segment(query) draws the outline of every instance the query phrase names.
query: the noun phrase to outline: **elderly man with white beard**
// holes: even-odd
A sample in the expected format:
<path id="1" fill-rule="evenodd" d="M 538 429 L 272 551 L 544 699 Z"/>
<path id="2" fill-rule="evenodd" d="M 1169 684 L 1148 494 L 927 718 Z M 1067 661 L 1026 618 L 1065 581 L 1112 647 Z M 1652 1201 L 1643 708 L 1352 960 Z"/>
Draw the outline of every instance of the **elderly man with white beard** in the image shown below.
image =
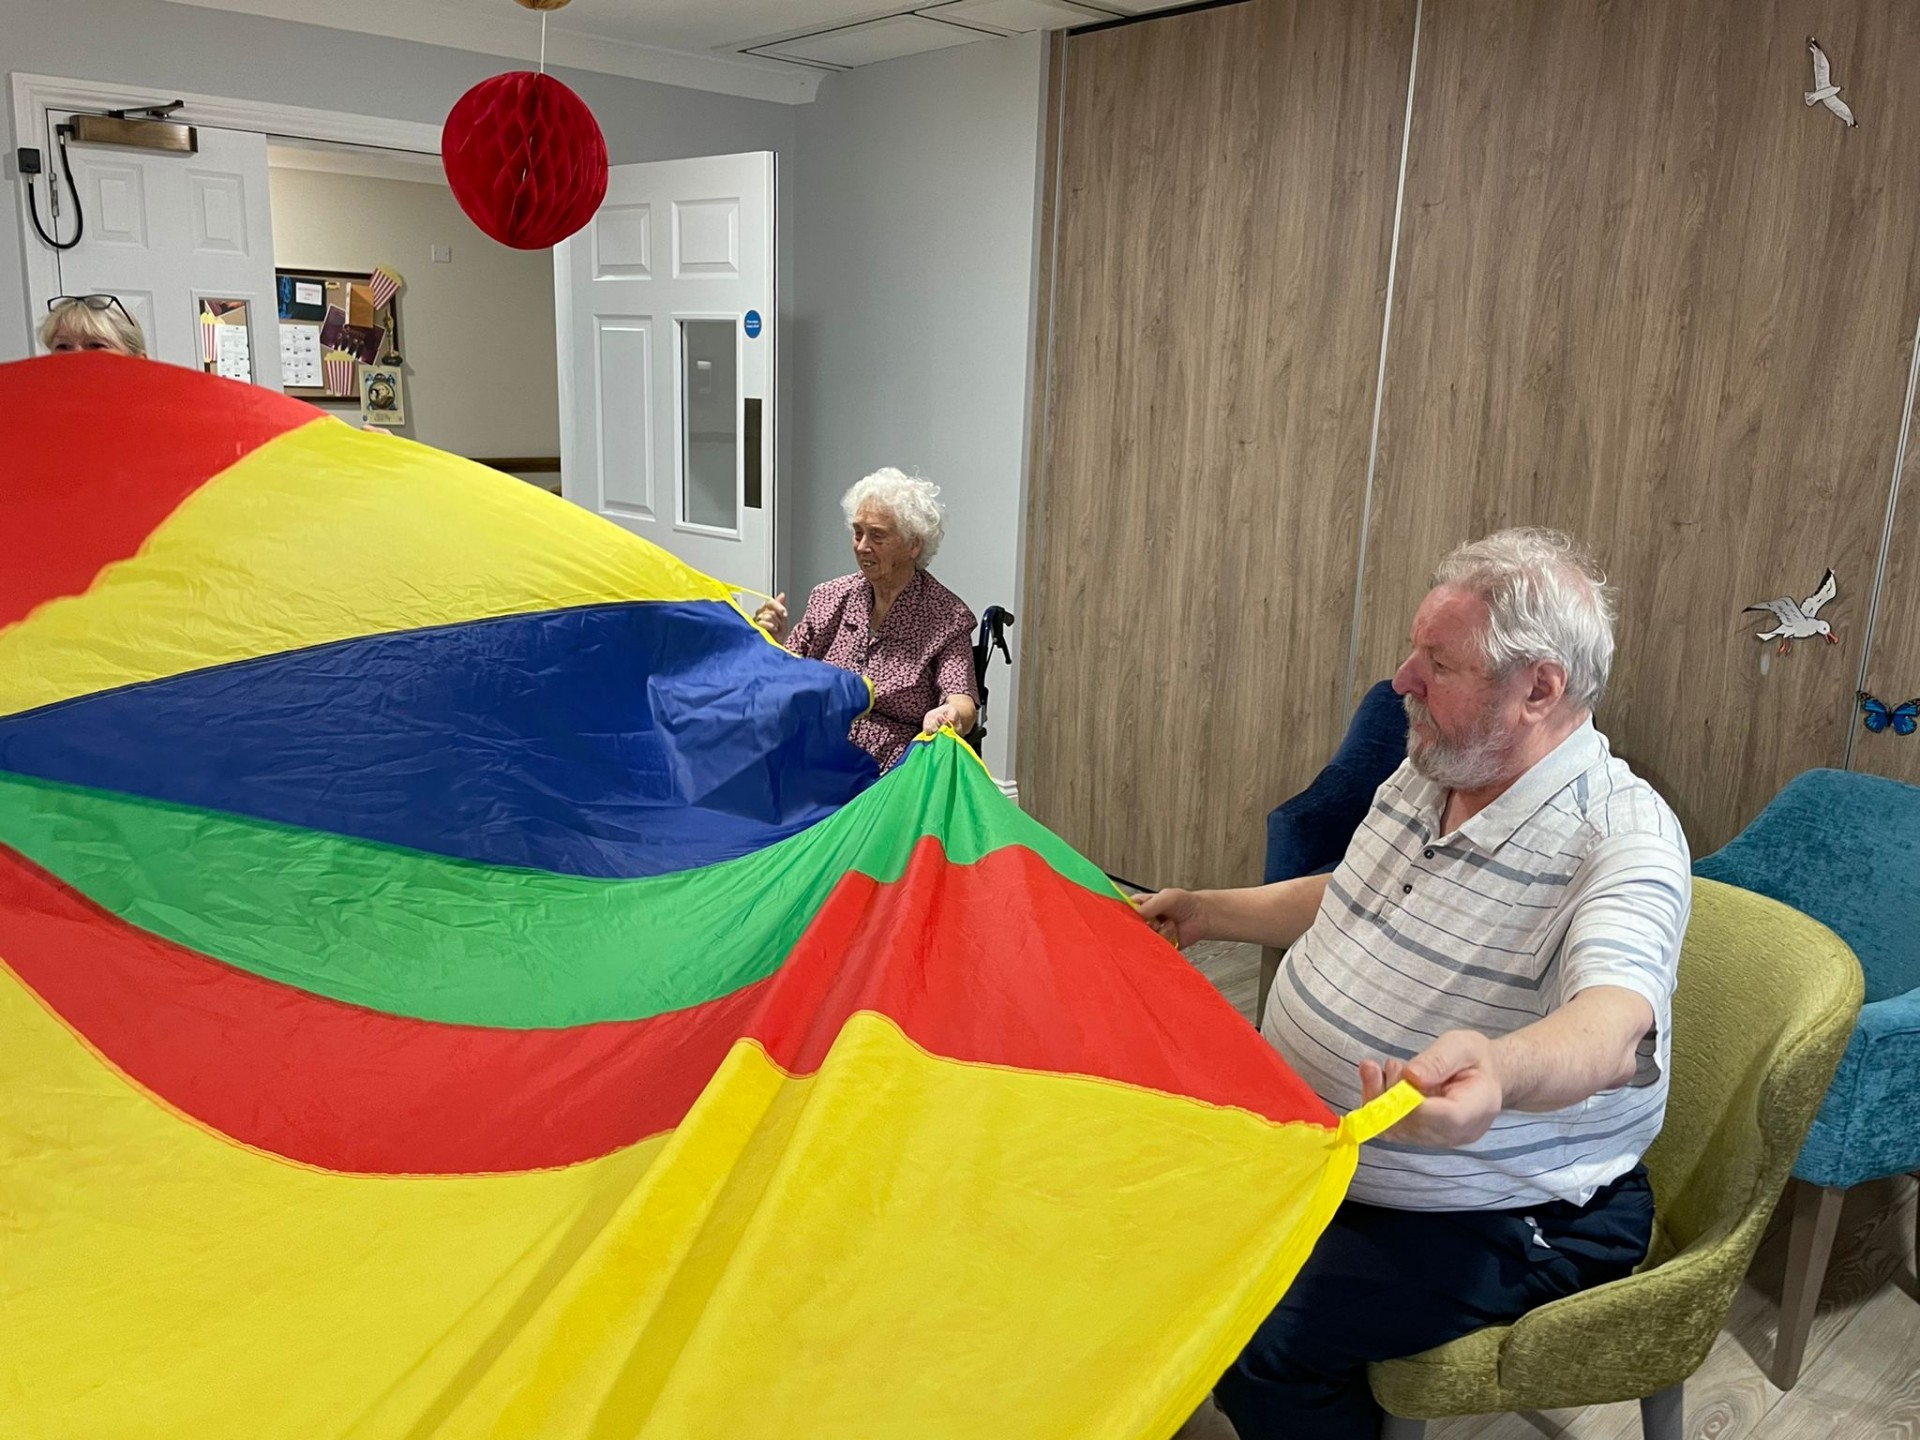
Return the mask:
<path id="1" fill-rule="evenodd" d="M 1178 945 L 1220 938 L 1288 948 L 1269 997 L 1263 1035 L 1335 1111 L 1348 1111 L 1403 1078 L 1426 1098 L 1382 1140 L 1365 1147 L 1349 1196 L 1291 1288 L 1217 1386 L 1214 1396 L 1244 1440 L 1374 1440 L 1383 1417 L 1366 1384 L 1367 1362 L 1413 1354 L 1633 1270 L 1647 1252 L 1654 1206 L 1641 1157 L 1661 1127 L 1667 1089 L 1670 1001 L 1690 905 L 1690 855 L 1678 821 L 1658 794 L 1612 754 L 1591 720 L 1613 659 L 1612 599 L 1594 562 L 1565 534 L 1517 528 L 1462 546 L 1442 561 L 1412 623 L 1411 652 L 1393 679 L 1410 717 L 1407 761 L 1382 785 L 1335 872 L 1246 890 L 1163 891 L 1142 901 L 1139 913 Z"/>

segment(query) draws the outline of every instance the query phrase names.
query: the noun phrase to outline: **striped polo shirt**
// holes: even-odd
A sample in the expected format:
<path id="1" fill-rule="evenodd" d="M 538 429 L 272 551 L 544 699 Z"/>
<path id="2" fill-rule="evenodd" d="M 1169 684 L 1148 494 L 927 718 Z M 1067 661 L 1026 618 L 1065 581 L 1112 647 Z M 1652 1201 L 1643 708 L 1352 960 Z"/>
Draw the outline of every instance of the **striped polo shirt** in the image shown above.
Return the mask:
<path id="1" fill-rule="evenodd" d="M 1350 1196 L 1366 1203 L 1416 1210 L 1507 1209 L 1555 1199 L 1580 1203 L 1633 1166 L 1660 1130 L 1668 1088 L 1670 1000 L 1691 899 L 1689 849 L 1675 816 L 1654 789 L 1618 760 L 1589 720 L 1494 801 L 1450 833 L 1440 833 L 1449 792 L 1403 764 L 1383 785 L 1330 881 L 1315 922 L 1286 955 L 1269 996 L 1263 1034 L 1332 1108 L 1345 1113 L 1361 1103 L 1357 1066 L 1362 1059 L 1412 1058 L 1448 1029 L 1470 1029 L 1495 1037 L 1539 1020 L 1588 986 L 1616 985 L 1645 997 L 1657 1018 L 1632 1083 L 1549 1113 L 1503 1112 L 1481 1140 L 1456 1150 L 1428 1149 L 1385 1138 L 1363 1147 Z"/>

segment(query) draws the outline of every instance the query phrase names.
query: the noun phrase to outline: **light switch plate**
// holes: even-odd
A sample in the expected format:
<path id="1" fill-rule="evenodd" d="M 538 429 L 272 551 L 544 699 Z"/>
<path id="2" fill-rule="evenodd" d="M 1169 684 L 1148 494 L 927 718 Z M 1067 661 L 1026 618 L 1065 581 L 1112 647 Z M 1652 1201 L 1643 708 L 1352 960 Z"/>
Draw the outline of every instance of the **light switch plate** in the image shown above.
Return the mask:
<path id="1" fill-rule="evenodd" d="M 431 259 L 433 263 L 451 263 L 451 245 L 441 245 L 437 244 L 431 246 Z"/>

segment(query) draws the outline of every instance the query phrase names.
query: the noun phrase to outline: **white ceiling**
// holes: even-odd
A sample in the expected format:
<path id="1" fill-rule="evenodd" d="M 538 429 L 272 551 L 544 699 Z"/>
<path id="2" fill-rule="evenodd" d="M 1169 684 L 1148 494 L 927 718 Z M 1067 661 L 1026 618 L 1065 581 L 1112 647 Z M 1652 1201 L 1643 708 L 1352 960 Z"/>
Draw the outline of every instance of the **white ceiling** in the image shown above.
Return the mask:
<path id="1" fill-rule="evenodd" d="M 882 0 L 574 0 L 548 16 L 546 55 L 550 64 L 791 103 L 811 101 L 822 74 L 1012 33 L 1069 27 L 1172 8 L 1188 0 L 923 0 L 889 4 Z M 172 0 L 177 3 L 264 16 L 397 39 L 420 41 L 530 62 L 541 49 L 541 17 L 507 0 L 275 0 Z"/>
<path id="2" fill-rule="evenodd" d="M 551 24 L 649 45 L 694 52 L 746 50 L 757 43 L 845 27 L 919 10 L 922 14 L 954 9 L 938 0 L 894 0 L 674 0 L 572 0 L 563 11 L 553 13 Z M 1003 12 L 996 18 L 983 13 L 965 20 L 978 28 L 1008 32 L 1082 24 L 1169 7 L 1183 0 L 1005 0 L 976 0 L 963 9 Z"/>

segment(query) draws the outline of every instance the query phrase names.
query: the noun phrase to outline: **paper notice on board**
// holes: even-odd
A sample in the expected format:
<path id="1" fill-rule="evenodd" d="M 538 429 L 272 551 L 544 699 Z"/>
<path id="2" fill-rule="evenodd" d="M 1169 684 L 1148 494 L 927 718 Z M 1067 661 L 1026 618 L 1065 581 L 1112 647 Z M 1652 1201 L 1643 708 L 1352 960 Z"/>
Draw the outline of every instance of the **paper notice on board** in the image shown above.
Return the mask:
<path id="1" fill-rule="evenodd" d="M 294 300 L 297 305 L 320 305 L 324 303 L 324 291 L 321 283 L 301 281 L 294 285 Z"/>
<path id="2" fill-rule="evenodd" d="M 216 339 L 216 373 L 225 378 L 249 383 L 253 378 L 250 350 L 249 330 L 244 325 L 218 325 L 213 327 Z"/>
<path id="3" fill-rule="evenodd" d="M 284 387 L 320 388 L 324 383 L 320 326 L 316 324 L 282 323 L 279 328 Z"/>

